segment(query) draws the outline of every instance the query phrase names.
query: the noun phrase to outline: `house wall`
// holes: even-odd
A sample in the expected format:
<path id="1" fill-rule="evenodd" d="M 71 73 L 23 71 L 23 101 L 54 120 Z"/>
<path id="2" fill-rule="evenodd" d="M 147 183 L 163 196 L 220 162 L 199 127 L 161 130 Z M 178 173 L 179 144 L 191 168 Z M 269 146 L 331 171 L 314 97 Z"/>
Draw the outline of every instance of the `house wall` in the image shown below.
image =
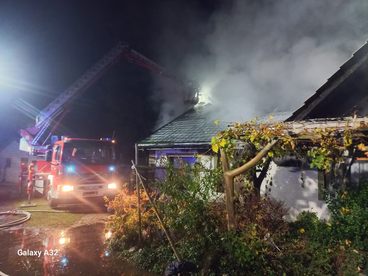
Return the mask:
<path id="1" fill-rule="evenodd" d="M 320 219 L 328 219 L 329 215 L 327 205 L 324 201 L 318 198 L 318 172 L 315 170 L 304 170 L 294 167 L 279 167 L 275 163 L 271 163 L 268 175 L 263 182 L 261 188 L 261 192 L 264 196 L 266 194 L 275 199 L 284 202 L 285 206 L 290 210 L 286 219 L 295 220 L 298 214 L 305 211 L 315 212 Z M 174 149 L 164 149 L 162 150 L 152 150 L 149 152 L 148 165 L 155 167 L 155 178 L 160 179 L 164 178 L 165 174 L 164 166 L 170 156 L 184 157 L 187 161 L 190 160 L 194 161 L 198 160 L 207 168 L 211 169 L 217 167 L 217 156 L 206 153 L 209 151 Z M 272 180 L 272 186 L 270 184 Z"/>
<path id="2" fill-rule="evenodd" d="M 8 183 L 14 184 L 18 183 L 19 179 L 20 167 L 21 158 L 29 158 L 28 153 L 19 150 L 19 145 L 18 141 L 13 141 L 0 151 L 0 185 L 4 183 L 10 184 Z M 9 164 L 7 160 L 10 160 L 10 165 L 11 166 L 7 167 L 7 163 Z"/>
<path id="3" fill-rule="evenodd" d="M 275 163 L 271 163 L 267 178 L 263 182 L 261 188 L 261 193 L 264 195 L 268 195 L 273 198 L 284 202 L 289 211 L 287 219 L 291 220 L 295 220 L 298 214 L 305 211 L 315 212 L 320 219 L 329 219 L 329 211 L 326 203 L 318 198 L 318 172 L 315 170 L 304 170 L 294 167 L 278 167 Z"/>

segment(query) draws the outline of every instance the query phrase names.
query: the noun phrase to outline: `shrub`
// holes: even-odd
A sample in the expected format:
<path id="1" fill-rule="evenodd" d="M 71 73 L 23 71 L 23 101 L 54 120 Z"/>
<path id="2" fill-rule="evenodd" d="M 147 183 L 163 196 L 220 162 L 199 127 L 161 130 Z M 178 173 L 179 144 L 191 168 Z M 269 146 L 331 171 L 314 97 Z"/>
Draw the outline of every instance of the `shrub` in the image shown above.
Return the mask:
<path id="1" fill-rule="evenodd" d="M 368 185 L 366 184 L 355 190 L 348 190 L 340 193 L 334 198 L 329 199 L 329 208 L 331 212 L 332 235 L 336 242 L 345 243 L 345 241 L 355 247 L 368 253 Z"/>
<path id="2" fill-rule="evenodd" d="M 188 166 L 177 169 L 169 167 L 166 173 L 166 179 L 151 186 L 152 190 L 159 191 L 155 194 L 156 204 L 166 226 L 170 231 L 176 243 L 178 252 L 186 260 L 196 263 L 200 263 L 205 254 L 207 248 L 217 239 L 218 228 L 220 224 L 210 203 L 215 200 L 217 185 L 222 175 L 219 170 L 208 170 L 197 164 L 193 169 Z M 142 267 L 159 273 L 163 271 L 166 265 L 174 259 L 172 251 L 147 199 L 147 195 L 142 194 L 142 226 L 145 242 L 140 251 L 128 249 L 137 244 L 138 236 L 138 225 L 137 198 L 136 194 L 124 191 L 113 200 L 108 206 L 115 210 L 115 214 L 110 218 L 108 226 L 116 233 L 111 245 L 115 249 L 124 251 L 123 255 Z"/>
<path id="3" fill-rule="evenodd" d="M 267 235 L 272 235 L 273 238 L 277 238 L 284 235 L 288 230 L 288 223 L 284 219 L 284 217 L 287 213 L 287 209 L 282 202 L 273 199 L 268 197 L 258 197 L 256 194 L 241 190 L 239 199 L 235 201 L 235 207 L 237 211 L 236 217 L 238 229 L 246 229 L 247 226 L 253 224 L 257 233 L 257 235 L 263 238 Z"/>
<path id="4" fill-rule="evenodd" d="M 316 214 L 312 212 L 301 212 L 298 216 L 296 221 L 289 224 L 290 226 L 290 237 L 295 238 L 301 237 L 306 238 L 312 241 L 317 242 L 322 245 L 330 244 L 331 230 L 331 225 L 323 221 L 320 221 Z"/>
<path id="5" fill-rule="evenodd" d="M 282 203 L 250 194 L 246 191 L 240 191 L 240 197 L 235 201 L 237 229 L 227 232 L 226 225 L 225 203 L 216 198 L 217 185 L 222 176 L 220 171 L 209 171 L 198 165 L 193 168 L 185 167 L 178 169 L 168 168 L 165 181 L 155 183 L 151 188 L 155 193 L 157 207 L 173 237 L 177 250 L 184 260 L 197 263 L 203 275 L 278 275 L 282 274 L 299 275 L 356 275 L 366 262 L 367 242 L 366 237 L 368 218 L 367 206 L 368 198 L 368 185 L 357 192 L 344 193 L 329 201 L 331 212 L 331 222 L 320 221 L 314 213 L 302 212 L 294 223 L 288 223 L 283 219 L 287 211 Z M 124 257 L 146 270 L 162 273 L 167 264 L 176 259 L 146 197 L 142 192 L 142 224 L 144 241 L 138 251 L 137 245 L 138 233 L 137 194 L 124 191 L 109 204 L 116 212 L 110 217 L 108 226 L 116 233 L 110 245 Z"/>
<path id="6" fill-rule="evenodd" d="M 125 248 L 129 248 L 137 245 L 139 241 L 139 220 L 137 208 L 137 194 L 134 192 L 130 192 L 126 189 L 124 189 L 111 201 L 108 203 L 108 207 L 114 210 L 114 215 L 110 216 L 107 226 L 114 234 L 114 241 L 117 241 L 121 244 L 118 246 Z M 142 228 L 145 240 L 147 243 L 155 240 L 155 236 L 159 236 L 160 232 L 158 223 L 154 213 L 148 201 L 148 197 L 143 193 L 141 196 L 141 218 Z"/>

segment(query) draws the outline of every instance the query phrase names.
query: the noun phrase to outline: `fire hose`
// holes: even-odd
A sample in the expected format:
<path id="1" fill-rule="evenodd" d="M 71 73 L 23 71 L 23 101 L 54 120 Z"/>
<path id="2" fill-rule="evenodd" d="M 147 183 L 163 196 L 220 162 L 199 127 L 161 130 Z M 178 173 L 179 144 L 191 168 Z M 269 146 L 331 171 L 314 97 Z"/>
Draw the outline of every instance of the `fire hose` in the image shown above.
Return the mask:
<path id="1" fill-rule="evenodd" d="M 26 211 L 20 210 L 14 210 L 10 211 L 0 212 L 0 216 L 7 216 L 11 215 L 16 216 L 21 216 L 21 218 L 18 218 L 14 220 L 4 223 L 0 224 L 0 229 L 3 229 L 19 225 L 27 221 L 31 218 L 31 213 Z"/>
<path id="2" fill-rule="evenodd" d="M 34 210 L 33 209 L 25 211 L 21 210 L 15 210 L 0 212 L 0 216 L 5 215 L 15 215 L 15 216 L 19 215 L 23 216 L 22 218 L 9 222 L 2 224 L 0 224 L 0 229 L 8 228 L 14 226 L 24 223 L 30 219 L 31 218 L 31 214 L 32 212 L 49 213 L 69 213 L 68 211 L 58 210 Z"/>
<path id="3" fill-rule="evenodd" d="M 7 216 L 11 215 L 18 216 L 23 216 L 20 218 L 6 223 L 0 224 L 0 230 L 3 229 L 19 225 L 26 222 L 27 221 L 31 218 L 31 212 L 51 213 L 68 213 L 68 211 L 56 210 L 34 210 L 33 209 L 25 211 L 21 210 L 15 210 L 0 212 L 0 216 Z"/>

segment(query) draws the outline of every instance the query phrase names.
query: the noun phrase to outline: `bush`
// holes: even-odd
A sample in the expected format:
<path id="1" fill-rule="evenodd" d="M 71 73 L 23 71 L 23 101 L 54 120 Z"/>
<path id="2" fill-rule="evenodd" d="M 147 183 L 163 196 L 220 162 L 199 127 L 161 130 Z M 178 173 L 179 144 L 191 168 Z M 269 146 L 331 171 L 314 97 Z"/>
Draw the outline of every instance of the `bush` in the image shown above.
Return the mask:
<path id="1" fill-rule="evenodd" d="M 283 219 L 287 211 L 282 203 L 267 198 L 263 198 L 241 191 L 240 197 L 235 201 L 237 229 L 228 232 L 226 228 L 226 218 L 224 202 L 216 198 L 217 185 L 222 176 L 220 171 L 207 170 L 198 165 L 193 168 L 185 167 L 180 169 L 168 168 L 165 180 L 152 186 L 157 207 L 173 237 L 177 250 L 184 260 L 193 262 L 198 265 L 203 275 L 278 275 L 282 274 L 301 275 L 356 275 L 366 262 L 367 242 L 366 236 L 368 219 L 367 205 L 368 199 L 368 185 L 357 192 L 344 193 L 329 201 L 331 212 L 331 219 L 328 223 L 319 220 L 315 213 L 302 212 L 294 223 L 288 223 Z M 122 256 L 146 270 L 162 273 L 167 265 L 176 259 L 146 197 L 142 193 L 142 224 L 144 241 L 139 250 L 137 246 L 138 234 L 138 219 L 136 194 L 124 191 L 109 204 L 115 211 L 108 224 L 115 234 L 111 244 L 112 248 Z"/>
<path id="2" fill-rule="evenodd" d="M 322 246 L 330 243 L 331 232 L 331 228 L 330 224 L 319 220 L 316 214 L 311 212 L 301 212 L 298 216 L 296 221 L 289 224 L 290 226 L 290 237 L 295 238 L 301 237 L 306 238 L 312 241 L 317 242 Z"/>
<path id="3" fill-rule="evenodd" d="M 343 275 L 353 275 L 357 273 L 357 268 L 362 264 L 362 255 L 355 249 L 349 246 L 344 246 L 335 242 L 335 238 L 333 234 L 331 223 L 320 221 L 315 213 L 306 212 L 302 212 L 298 217 L 296 221 L 290 224 L 290 232 L 287 240 L 294 241 L 294 245 L 286 249 L 289 251 L 283 259 L 285 268 L 292 268 L 292 272 L 298 274 L 297 271 L 306 275 L 328 275 L 332 274 Z"/>
<path id="4" fill-rule="evenodd" d="M 282 202 L 280 202 L 268 197 L 259 197 L 255 194 L 250 194 L 246 191 L 241 190 L 239 199 L 235 201 L 235 208 L 237 212 L 236 218 L 237 224 L 239 230 L 246 229 L 247 226 L 253 224 L 258 236 L 263 237 L 267 235 L 272 235 L 273 238 L 277 238 L 284 235 L 288 230 L 288 223 L 283 219 L 287 213 L 287 209 Z"/>
<path id="5" fill-rule="evenodd" d="M 336 242 L 346 242 L 359 249 L 368 252 L 368 185 L 366 184 L 361 186 L 358 190 L 348 190 L 339 194 L 334 198 L 329 199 L 329 208 L 331 212 L 332 235 Z"/>
<path id="6" fill-rule="evenodd" d="M 193 169 L 188 166 L 178 169 L 171 167 L 167 169 L 165 180 L 152 185 L 152 190 L 159 191 L 154 196 L 156 200 L 156 205 L 163 219 L 166 226 L 170 231 L 176 243 L 178 252 L 185 260 L 200 263 L 204 257 L 207 248 L 218 239 L 218 225 L 221 225 L 210 203 L 215 200 L 217 185 L 222 176 L 221 171 L 217 170 L 208 170 L 197 164 Z M 138 219 L 136 194 L 124 191 L 108 204 L 116 213 L 110 218 L 108 226 L 117 234 L 111 244 L 113 248 L 124 251 L 123 255 L 145 269 L 160 273 L 164 270 L 167 264 L 175 259 L 173 253 L 146 197 L 142 193 L 142 229 L 144 234 L 144 243 L 140 251 L 130 249 L 137 244 L 138 236 Z"/>
<path id="7" fill-rule="evenodd" d="M 124 189 L 113 200 L 108 203 L 108 207 L 114 210 L 114 215 L 110 216 L 107 226 L 114 234 L 114 240 L 119 242 L 119 248 L 130 248 L 137 245 L 139 241 L 139 220 L 137 208 L 137 194 Z M 153 242 L 160 234 L 159 226 L 153 210 L 149 204 L 148 198 L 145 194 L 141 194 L 141 220 L 144 238 L 147 243 Z"/>

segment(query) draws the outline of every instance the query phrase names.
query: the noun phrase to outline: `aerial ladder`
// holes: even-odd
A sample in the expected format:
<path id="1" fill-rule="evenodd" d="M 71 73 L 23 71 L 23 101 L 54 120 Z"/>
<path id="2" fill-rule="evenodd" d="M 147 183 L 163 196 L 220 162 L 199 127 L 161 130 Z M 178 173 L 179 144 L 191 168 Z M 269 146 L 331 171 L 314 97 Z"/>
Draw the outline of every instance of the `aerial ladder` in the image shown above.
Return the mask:
<path id="1" fill-rule="evenodd" d="M 21 139 L 20 144 L 20 150 L 26 151 L 34 155 L 43 155 L 47 150 L 47 142 L 66 114 L 68 105 L 73 102 L 73 100 L 79 96 L 95 83 L 105 72 L 122 58 L 133 64 L 140 66 L 158 75 L 171 80 L 182 90 L 184 104 L 191 106 L 195 105 L 198 101 L 198 87 L 192 82 L 187 80 L 183 80 L 170 73 L 153 61 L 131 48 L 129 45 L 120 42 L 113 48 L 95 64 L 89 69 L 68 88 L 63 92 L 47 106 L 39 112 L 34 126 L 20 130 Z"/>

